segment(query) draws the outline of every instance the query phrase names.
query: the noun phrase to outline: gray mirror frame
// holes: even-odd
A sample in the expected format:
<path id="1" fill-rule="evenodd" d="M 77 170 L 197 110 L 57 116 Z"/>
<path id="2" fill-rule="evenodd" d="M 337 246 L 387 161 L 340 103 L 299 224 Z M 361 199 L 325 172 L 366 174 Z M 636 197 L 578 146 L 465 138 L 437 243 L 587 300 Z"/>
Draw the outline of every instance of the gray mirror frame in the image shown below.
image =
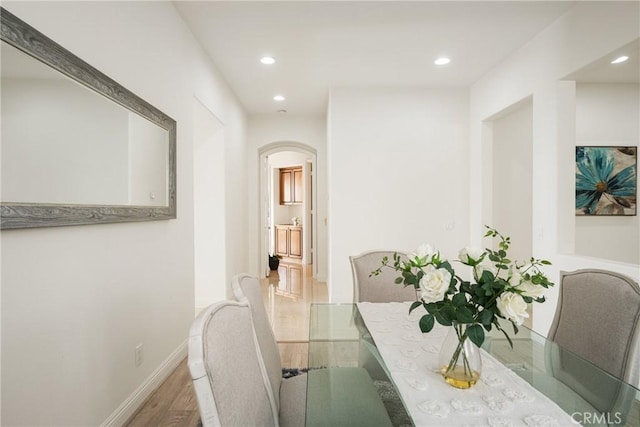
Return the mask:
<path id="1" fill-rule="evenodd" d="M 172 219 L 176 218 L 176 144 L 177 126 L 176 121 L 119 84 L 12 14 L 0 6 L 1 33 L 0 39 L 100 94 L 147 119 L 169 132 L 169 142 L 168 207 L 89 205 L 69 205 L 59 204 L 2 202 L 0 206 L 0 229 L 12 229 L 96 224 L 109 223 L 146 221 Z"/>

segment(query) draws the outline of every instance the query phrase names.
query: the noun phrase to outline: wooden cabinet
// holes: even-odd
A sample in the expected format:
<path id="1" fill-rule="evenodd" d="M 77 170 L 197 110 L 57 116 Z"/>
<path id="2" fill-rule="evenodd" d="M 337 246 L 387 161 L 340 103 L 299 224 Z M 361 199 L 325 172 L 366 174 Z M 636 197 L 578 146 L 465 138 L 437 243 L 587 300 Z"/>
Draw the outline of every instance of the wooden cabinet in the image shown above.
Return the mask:
<path id="1" fill-rule="evenodd" d="M 284 225 L 275 225 L 275 246 L 277 255 L 288 258 L 301 259 L 303 254 L 302 237 L 302 226 Z"/>
<path id="2" fill-rule="evenodd" d="M 280 168 L 280 204 L 290 205 L 297 204 L 301 204 L 303 201 L 303 175 L 301 167 L 295 167 L 291 168 Z"/>
<path id="3" fill-rule="evenodd" d="M 289 242 L 288 244 L 289 236 L 289 232 L 288 227 L 276 226 L 276 251 L 277 255 L 284 256 L 288 256 L 289 250 Z"/>

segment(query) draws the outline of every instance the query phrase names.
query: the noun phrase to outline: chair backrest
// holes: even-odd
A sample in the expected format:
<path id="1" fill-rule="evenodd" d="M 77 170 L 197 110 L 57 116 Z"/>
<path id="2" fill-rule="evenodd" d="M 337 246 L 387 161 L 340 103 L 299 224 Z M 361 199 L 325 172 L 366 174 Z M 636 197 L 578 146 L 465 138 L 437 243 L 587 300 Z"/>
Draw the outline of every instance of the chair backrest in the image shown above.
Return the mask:
<path id="1" fill-rule="evenodd" d="M 246 302 L 224 301 L 212 305 L 201 312 L 192 324 L 189 340 L 188 364 L 204 427 L 215 426 L 274 426 L 278 425 L 277 416 L 272 406 L 269 388 L 251 317 L 251 310 Z"/>
<path id="2" fill-rule="evenodd" d="M 620 274 L 602 270 L 586 269 L 572 272 L 561 272 L 558 304 L 553 322 L 549 332 L 549 339 L 557 343 L 564 348 L 575 353 L 617 377 L 629 382 L 635 380 L 630 377 L 634 361 L 629 359 L 634 355 L 638 331 L 637 326 L 640 319 L 640 287 L 632 279 Z"/>
<path id="3" fill-rule="evenodd" d="M 279 397 L 282 378 L 282 370 L 280 353 L 277 344 L 264 304 L 259 279 L 247 274 L 240 274 L 232 277 L 231 287 L 235 299 L 240 302 L 247 301 L 251 309 L 254 326 L 270 385 L 275 406 L 279 411 L 280 405 Z"/>
<path id="4" fill-rule="evenodd" d="M 395 302 L 414 301 L 418 298 L 414 287 L 409 286 L 405 287 L 401 284 L 396 284 L 395 279 L 401 275 L 391 268 L 384 268 L 379 276 L 370 276 L 371 272 L 375 270 L 379 267 L 384 256 L 388 257 L 392 264 L 394 251 L 369 251 L 356 256 L 349 256 L 353 274 L 354 294 L 354 302 L 373 302 L 377 303 L 388 302 Z M 406 255 L 398 252 L 398 254 L 406 260 Z"/>

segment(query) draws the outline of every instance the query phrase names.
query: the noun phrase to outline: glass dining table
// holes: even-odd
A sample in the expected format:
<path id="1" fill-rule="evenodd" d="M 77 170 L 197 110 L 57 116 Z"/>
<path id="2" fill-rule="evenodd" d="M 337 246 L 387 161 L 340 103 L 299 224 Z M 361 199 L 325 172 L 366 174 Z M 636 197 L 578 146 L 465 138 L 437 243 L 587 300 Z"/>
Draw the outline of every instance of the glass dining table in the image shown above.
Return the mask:
<path id="1" fill-rule="evenodd" d="M 306 426 L 331 425 L 458 425 L 454 417 L 444 418 L 433 424 L 424 424 L 424 418 L 417 419 L 415 408 L 408 404 L 407 396 L 390 369 L 390 361 L 384 358 L 357 304 L 312 304 L 310 315 Z M 528 328 L 522 327 L 517 335 L 512 335 L 513 349 L 501 332 L 488 334 L 482 348 L 486 354 L 484 358 L 503 365 L 534 389 L 543 394 L 567 415 L 564 422 L 556 425 L 613 425 L 640 427 L 640 390 L 616 378 L 582 358 L 564 349 Z M 330 377 L 343 378 L 347 368 L 365 370 L 378 396 L 387 414 L 364 415 L 368 412 L 375 412 L 376 405 L 362 402 L 357 380 L 344 380 L 347 385 L 331 381 Z M 485 416 L 471 425 L 499 425 L 505 418 L 489 418 Z M 342 421 L 337 421 L 330 415 L 342 411 Z M 514 425 L 543 425 L 527 420 Z M 439 380 L 434 374 L 430 381 Z M 322 371 L 325 375 L 313 374 Z M 352 412 L 343 412 L 349 407 Z M 360 405 L 363 409 L 354 409 Z"/>

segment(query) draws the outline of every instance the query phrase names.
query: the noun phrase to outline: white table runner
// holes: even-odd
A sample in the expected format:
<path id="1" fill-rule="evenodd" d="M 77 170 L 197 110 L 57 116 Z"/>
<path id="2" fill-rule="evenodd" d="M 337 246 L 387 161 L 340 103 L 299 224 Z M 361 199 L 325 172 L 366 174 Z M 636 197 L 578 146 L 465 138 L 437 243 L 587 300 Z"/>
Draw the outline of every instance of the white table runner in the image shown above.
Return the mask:
<path id="1" fill-rule="evenodd" d="M 416 426 L 437 426 L 450 425 L 473 426 L 574 426 L 579 425 L 552 401 L 482 349 L 482 372 L 480 381 L 472 388 L 464 390 L 455 388 L 446 383 L 439 372 L 438 359 L 439 351 L 448 329 L 438 324 L 427 334 L 422 334 L 417 323 L 425 310 L 420 308 L 408 315 L 410 303 L 358 303 L 359 311 L 381 354 Z"/>

